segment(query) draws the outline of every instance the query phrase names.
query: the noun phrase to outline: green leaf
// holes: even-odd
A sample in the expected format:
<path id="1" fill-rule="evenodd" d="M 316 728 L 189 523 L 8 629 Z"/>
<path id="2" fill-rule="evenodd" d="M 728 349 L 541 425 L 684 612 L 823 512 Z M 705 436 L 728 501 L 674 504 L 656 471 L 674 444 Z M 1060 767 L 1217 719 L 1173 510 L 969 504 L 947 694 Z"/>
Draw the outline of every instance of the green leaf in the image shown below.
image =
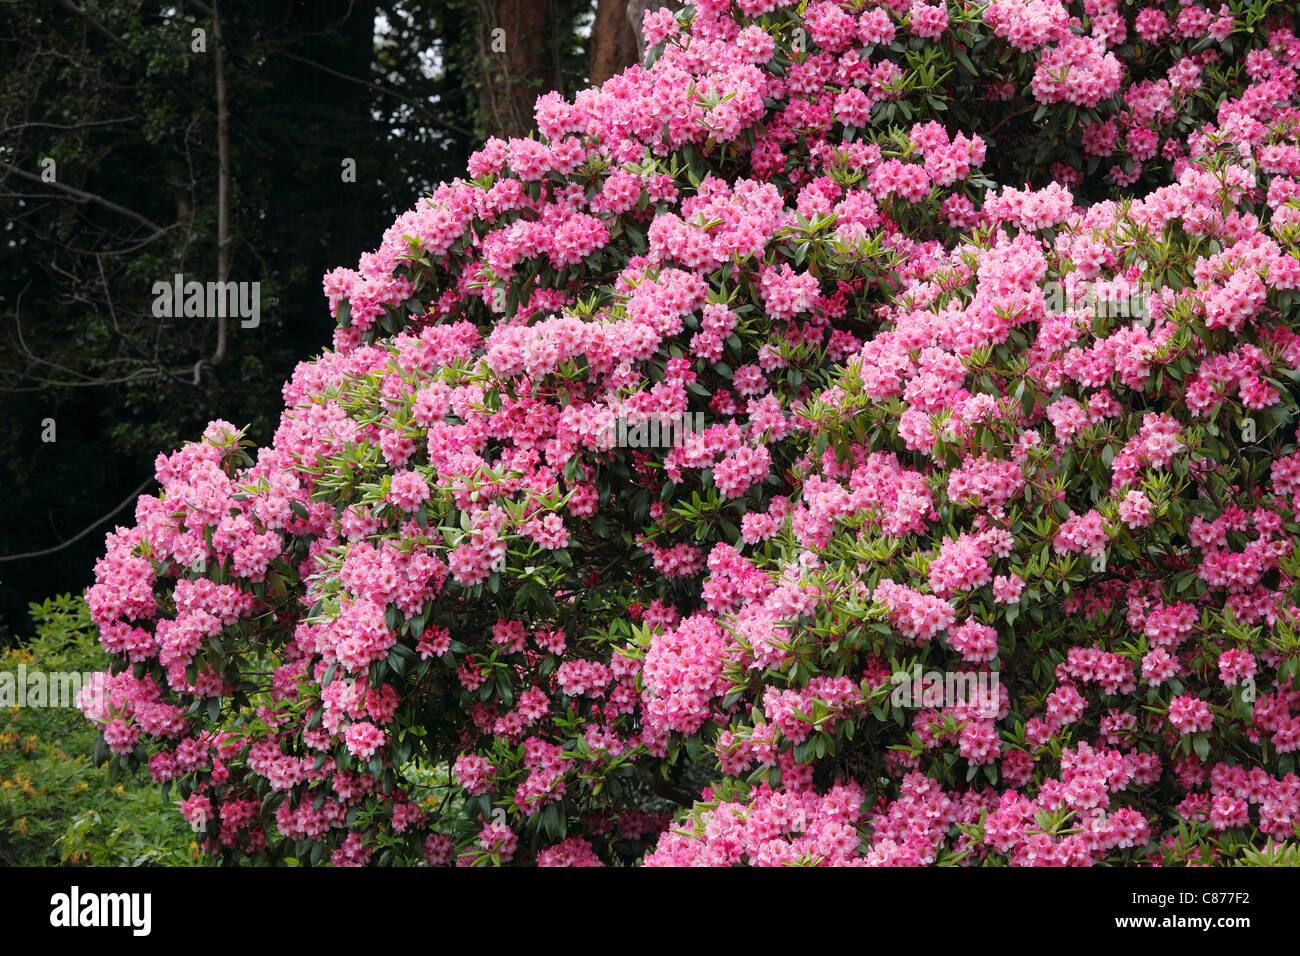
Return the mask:
<path id="1" fill-rule="evenodd" d="M 1208 760 L 1210 752 L 1210 741 L 1207 733 L 1198 733 L 1193 736 L 1193 748 L 1198 758 L 1203 762 Z"/>

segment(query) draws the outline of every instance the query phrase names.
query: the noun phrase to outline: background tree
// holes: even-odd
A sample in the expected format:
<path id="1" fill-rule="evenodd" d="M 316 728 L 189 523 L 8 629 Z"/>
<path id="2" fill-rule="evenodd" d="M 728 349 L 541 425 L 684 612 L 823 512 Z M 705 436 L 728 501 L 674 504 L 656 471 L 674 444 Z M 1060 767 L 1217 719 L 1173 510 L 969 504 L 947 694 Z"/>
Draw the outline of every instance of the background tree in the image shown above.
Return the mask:
<path id="1" fill-rule="evenodd" d="M 86 586 L 105 529 L 131 518 L 129 503 L 150 474 L 157 449 L 176 447 L 215 417 L 251 424 L 250 436 L 268 440 L 283 383 L 292 367 L 327 344 L 333 323 L 321 300 L 320 276 L 334 266 L 351 263 L 414 196 L 460 171 L 477 142 L 531 124 L 531 102 L 542 89 L 573 90 L 586 82 L 593 3 L 576 0 L 484 4 L 479 0 L 360 2 L 353 0 L 187 0 L 183 3 L 31 2 L 0 6 L 0 210 L 4 247 L 0 283 L 1 466 L 7 489 L 0 557 L 0 635 L 23 628 L 28 601 Z M 155 317 L 152 286 L 179 273 L 188 280 L 260 282 L 261 314 L 257 329 L 209 319 Z M 504 55 L 482 44 L 498 26 L 507 32 Z"/>
<path id="2" fill-rule="evenodd" d="M 638 40 L 633 21 L 633 14 L 638 5 L 625 0 L 598 0 L 592 31 L 590 81 L 596 86 L 638 60 Z"/>

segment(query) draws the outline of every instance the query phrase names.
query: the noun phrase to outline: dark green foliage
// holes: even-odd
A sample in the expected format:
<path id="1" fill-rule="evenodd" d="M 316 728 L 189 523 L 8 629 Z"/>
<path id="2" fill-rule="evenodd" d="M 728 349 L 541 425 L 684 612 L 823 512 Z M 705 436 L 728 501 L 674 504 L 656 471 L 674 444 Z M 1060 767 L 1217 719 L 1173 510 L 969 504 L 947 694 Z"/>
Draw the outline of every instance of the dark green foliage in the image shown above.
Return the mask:
<path id="1" fill-rule="evenodd" d="M 95 767 L 90 756 L 97 733 L 74 708 L 24 706 L 0 709 L 0 865 L 57 865 L 61 862 L 96 865 L 194 865 L 200 862 L 189 828 L 173 803 L 143 773 L 137 779 L 114 779 L 106 767 Z M 84 673 L 106 668 L 109 657 L 98 645 L 84 600 L 65 595 L 31 606 L 31 615 L 37 626 L 36 636 L 0 655 L 0 673 L 37 672 Z"/>

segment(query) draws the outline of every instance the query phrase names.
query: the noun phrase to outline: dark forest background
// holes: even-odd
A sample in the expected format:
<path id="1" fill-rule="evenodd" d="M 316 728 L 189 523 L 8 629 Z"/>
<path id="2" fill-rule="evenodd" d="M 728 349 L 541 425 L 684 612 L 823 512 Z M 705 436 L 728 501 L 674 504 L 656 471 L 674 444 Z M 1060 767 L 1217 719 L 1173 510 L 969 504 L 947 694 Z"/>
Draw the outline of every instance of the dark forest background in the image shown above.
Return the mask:
<path id="1" fill-rule="evenodd" d="M 108 529 L 133 522 L 133 499 L 151 485 L 154 457 L 197 437 L 213 417 L 244 425 L 259 444 L 269 441 L 281 407 L 280 387 L 296 365 L 328 345 L 333 327 L 320 286 L 322 274 L 374 248 L 387 225 L 434 184 L 462 173 L 468 156 L 487 135 L 526 135 L 536 95 L 552 88 L 571 94 L 634 63 L 642 0 L 404 0 L 217 0 L 159 3 L 124 0 L 5 0 L 0 3 L 0 427 L 0 645 L 29 629 L 27 603 L 87 586 Z M 261 326 L 246 330 L 233 320 L 154 318 L 152 284 L 178 273 L 193 281 L 261 282 Z M 355 182 L 344 182 L 345 159 L 355 160 Z"/>

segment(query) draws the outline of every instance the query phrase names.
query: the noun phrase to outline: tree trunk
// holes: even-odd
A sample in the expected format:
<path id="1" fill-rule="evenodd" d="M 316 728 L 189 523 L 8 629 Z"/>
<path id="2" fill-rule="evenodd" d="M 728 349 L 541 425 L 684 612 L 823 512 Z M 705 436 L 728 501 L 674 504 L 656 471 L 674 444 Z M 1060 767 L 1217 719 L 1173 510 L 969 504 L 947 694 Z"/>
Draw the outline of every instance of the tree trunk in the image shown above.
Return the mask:
<path id="1" fill-rule="evenodd" d="M 218 249 L 218 281 L 224 285 L 229 279 L 232 238 L 230 234 L 230 148 L 228 100 L 224 69 L 224 46 L 218 0 L 212 0 L 213 61 L 216 90 L 218 150 Z M 221 364 L 225 358 L 227 347 L 227 319 L 224 308 L 218 318 L 217 344 L 209 364 L 215 366 Z M 200 370 L 196 364 L 194 382 L 198 385 Z"/>
<path id="2" fill-rule="evenodd" d="M 478 45 L 485 72 L 480 89 L 480 101 L 484 131 L 489 136 L 525 136 L 534 126 L 534 105 L 538 96 L 559 86 L 559 71 L 553 34 L 557 21 L 555 0 L 477 0 L 478 18 Z"/>
<path id="3" fill-rule="evenodd" d="M 629 16 L 627 0 L 599 0 L 591 35 L 591 50 L 590 83 L 598 86 L 611 76 L 616 74 L 638 61 L 638 41 Z"/>

